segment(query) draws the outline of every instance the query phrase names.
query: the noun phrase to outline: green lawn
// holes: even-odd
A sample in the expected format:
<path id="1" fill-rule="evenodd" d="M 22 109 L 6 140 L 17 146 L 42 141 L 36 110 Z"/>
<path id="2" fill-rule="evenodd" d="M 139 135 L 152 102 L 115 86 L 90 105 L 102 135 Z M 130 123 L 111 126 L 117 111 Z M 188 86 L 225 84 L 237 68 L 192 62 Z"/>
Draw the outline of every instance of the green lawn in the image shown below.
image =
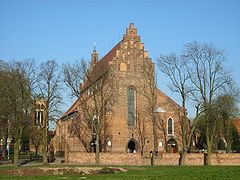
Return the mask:
<path id="1" fill-rule="evenodd" d="M 184 167 L 174 166 L 155 166 L 153 167 L 149 166 L 133 167 L 129 166 L 123 167 L 129 170 L 128 172 L 115 174 L 109 174 L 87 175 L 69 175 L 47 176 L 36 176 L 38 177 L 30 176 L 25 177 L 15 176 L 10 176 L 2 175 L 1 172 L 3 170 L 14 168 L 13 166 L 3 167 L 5 166 L 0 166 L 0 179 L 57 179 L 103 179 L 101 180 L 110 179 L 138 179 L 136 180 L 145 179 L 187 179 L 192 180 L 196 179 L 197 180 L 202 179 L 206 180 L 221 179 L 233 179 L 235 180 L 240 179 L 240 167 L 234 166 L 214 166 L 210 167 L 204 166 L 188 166 Z M 25 166 L 20 168 L 26 168 Z"/>

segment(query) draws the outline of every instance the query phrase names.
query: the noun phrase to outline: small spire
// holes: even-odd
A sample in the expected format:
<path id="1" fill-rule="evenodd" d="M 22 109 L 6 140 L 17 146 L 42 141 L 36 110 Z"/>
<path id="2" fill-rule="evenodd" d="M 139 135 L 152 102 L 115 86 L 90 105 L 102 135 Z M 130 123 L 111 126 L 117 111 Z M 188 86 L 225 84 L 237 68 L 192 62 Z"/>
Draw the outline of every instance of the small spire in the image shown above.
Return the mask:
<path id="1" fill-rule="evenodd" d="M 93 67 L 97 62 L 98 60 L 98 54 L 96 48 L 96 42 L 94 42 L 93 53 L 92 51 L 91 58 L 91 63 Z"/>
<path id="2" fill-rule="evenodd" d="M 96 42 L 94 42 L 94 51 L 96 51 Z"/>
<path id="3" fill-rule="evenodd" d="M 134 23 L 130 23 L 129 28 L 134 29 L 135 27 L 134 28 Z"/>

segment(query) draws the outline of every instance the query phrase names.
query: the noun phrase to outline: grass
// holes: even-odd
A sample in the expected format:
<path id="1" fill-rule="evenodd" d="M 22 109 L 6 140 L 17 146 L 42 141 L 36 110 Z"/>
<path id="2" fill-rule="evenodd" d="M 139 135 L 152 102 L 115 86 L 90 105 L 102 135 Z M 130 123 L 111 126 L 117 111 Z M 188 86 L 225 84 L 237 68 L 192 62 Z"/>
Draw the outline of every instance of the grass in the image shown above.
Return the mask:
<path id="1" fill-rule="evenodd" d="M 192 180 L 197 179 L 195 180 L 207 179 L 211 180 L 217 179 L 215 180 L 222 179 L 240 179 L 240 166 L 209 166 L 211 167 L 203 166 L 187 166 L 183 167 L 177 166 L 153 166 L 155 167 L 147 166 L 134 167 L 132 166 L 124 166 L 129 172 L 114 174 L 108 174 L 86 175 L 67 175 L 45 176 L 25 176 L 25 177 L 1 175 L 1 170 L 4 170 L 14 168 L 13 166 L 0 166 L 0 179 L 48 179 L 97 179 L 101 180 L 112 179 L 134 179 L 138 180 L 143 179 L 159 179 L 163 180 L 167 179 Z M 28 168 L 26 167 L 19 167 L 22 168 Z"/>

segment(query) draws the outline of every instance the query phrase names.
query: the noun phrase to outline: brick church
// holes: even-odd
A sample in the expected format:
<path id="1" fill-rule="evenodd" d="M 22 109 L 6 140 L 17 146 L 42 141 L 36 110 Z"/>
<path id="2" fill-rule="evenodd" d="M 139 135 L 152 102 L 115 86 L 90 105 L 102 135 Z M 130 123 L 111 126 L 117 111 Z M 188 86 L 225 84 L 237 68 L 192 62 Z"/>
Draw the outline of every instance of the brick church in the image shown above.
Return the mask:
<path id="1" fill-rule="evenodd" d="M 63 117 L 57 122 L 56 135 L 53 140 L 54 148 L 56 153 L 64 153 L 72 151 L 85 152 L 95 152 L 95 146 L 96 122 L 99 126 L 100 138 L 100 152 L 138 153 L 147 154 L 152 150 L 155 142 L 157 145 L 158 152 L 176 152 L 181 151 L 181 134 L 179 122 L 180 122 L 180 106 L 174 101 L 155 86 L 155 65 L 149 56 L 133 23 L 131 23 L 127 29 L 121 41 L 106 54 L 103 58 L 99 59 L 95 48 L 92 53 L 91 66 L 89 70 L 88 76 L 80 86 L 81 90 L 81 95 L 65 113 Z M 99 109 L 94 108 L 96 99 L 104 104 L 98 104 Z M 154 142 L 154 133 L 157 139 Z M 100 91 L 95 94 L 95 90 Z M 161 82 L 161 78 L 157 81 Z M 105 82 L 103 87 L 101 85 Z"/>

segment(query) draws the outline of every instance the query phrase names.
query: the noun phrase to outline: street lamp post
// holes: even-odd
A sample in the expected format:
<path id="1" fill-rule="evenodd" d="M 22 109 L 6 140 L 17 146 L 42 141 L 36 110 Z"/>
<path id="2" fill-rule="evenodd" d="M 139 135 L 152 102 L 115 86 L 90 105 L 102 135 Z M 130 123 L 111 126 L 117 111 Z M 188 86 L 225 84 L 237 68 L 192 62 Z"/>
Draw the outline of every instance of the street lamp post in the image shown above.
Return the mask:
<path id="1" fill-rule="evenodd" d="M 7 148 L 6 146 L 8 155 L 8 161 L 10 158 L 10 145 L 12 138 L 10 136 L 10 120 L 8 119 L 7 123 L 8 127 L 7 132 Z"/>
<path id="2" fill-rule="evenodd" d="M 99 158 L 99 154 L 100 150 L 99 145 L 99 117 L 96 115 L 94 115 L 92 121 L 93 121 L 93 125 L 96 136 L 96 142 L 95 140 L 96 149 L 95 153 L 96 157 L 96 165 L 99 165 L 99 160 L 100 162 Z"/>
<path id="3" fill-rule="evenodd" d="M 8 161 L 10 158 L 10 144 L 11 140 L 8 136 L 7 141 L 7 145 L 6 149 L 7 147 L 7 151 Z"/>

